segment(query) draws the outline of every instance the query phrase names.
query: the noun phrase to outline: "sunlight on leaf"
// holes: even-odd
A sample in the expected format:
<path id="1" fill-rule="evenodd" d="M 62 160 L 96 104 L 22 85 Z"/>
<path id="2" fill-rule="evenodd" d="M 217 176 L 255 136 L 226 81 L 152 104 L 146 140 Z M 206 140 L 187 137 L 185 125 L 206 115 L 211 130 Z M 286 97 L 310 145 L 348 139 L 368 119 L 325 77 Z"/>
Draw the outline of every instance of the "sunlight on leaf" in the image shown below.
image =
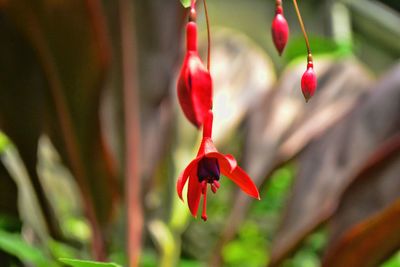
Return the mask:
<path id="1" fill-rule="evenodd" d="M 121 266 L 114 263 L 108 263 L 89 261 L 73 259 L 61 258 L 60 257 L 59 261 L 73 267 L 119 267 Z"/>
<path id="2" fill-rule="evenodd" d="M 400 251 L 397 253 L 384 263 L 380 266 L 383 267 L 400 267 Z"/>
<path id="3" fill-rule="evenodd" d="M 192 0 L 180 0 L 181 4 L 186 8 L 190 7 L 191 1 Z"/>
<path id="4" fill-rule="evenodd" d="M 0 153 L 2 153 L 7 147 L 10 143 L 10 142 L 7 136 L 2 132 L 0 132 Z"/>
<path id="5" fill-rule="evenodd" d="M 24 262 L 28 262 L 38 267 L 55 267 L 60 266 L 57 264 L 47 257 L 44 254 L 38 247 L 33 246 L 26 243 L 19 234 L 13 234 L 0 230 L 0 249 L 10 254 L 15 256 L 19 259 Z"/>

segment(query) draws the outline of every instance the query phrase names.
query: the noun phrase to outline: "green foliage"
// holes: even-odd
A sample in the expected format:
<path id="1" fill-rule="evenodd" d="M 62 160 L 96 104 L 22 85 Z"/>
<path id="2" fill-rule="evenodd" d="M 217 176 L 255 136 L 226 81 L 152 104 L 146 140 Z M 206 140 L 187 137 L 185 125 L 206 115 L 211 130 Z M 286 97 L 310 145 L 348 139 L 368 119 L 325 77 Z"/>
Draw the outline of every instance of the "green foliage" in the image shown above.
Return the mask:
<path id="1" fill-rule="evenodd" d="M 192 0 L 180 0 L 181 4 L 186 8 L 190 7 L 191 1 Z"/>
<path id="2" fill-rule="evenodd" d="M 246 266 L 264 266 L 267 262 L 268 258 L 266 248 L 266 239 L 262 233 L 258 225 L 251 221 L 247 221 L 241 228 L 239 234 L 239 238 L 229 243 L 224 247 L 223 252 L 223 257 L 225 262 L 230 266 L 243 266 L 243 263 L 246 263 Z"/>
<path id="3" fill-rule="evenodd" d="M 142 253 L 140 259 L 140 266 L 145 267 L 153 267 L 157 266 L 157 255 L 153 250 L 145 249 Z"/>
<path id="4" fill-rule="evenodd" d="M 320 37 L 310 37 L 310 43 L 312 47 L 312 51 L 313 55 L 324 54 L 334 55 L 339 56 L 349 54 L 351 51 L 351 44 L 347 43 L 338 44 L 331 39 Z M 306 60 L 306 48 L 303 37 L 293 37 L 288 43 L 284 54 L 285 60 L 290 61 L 300 57 Z"/>
<path id="5" fill-rule="evenodd" d="M 58 264 L 46 255 L 37 247 L 28 244 L 23 240 L 19 234 L 13 234 L 0 230 L 0 249 L 10 254 L 15 256 L 22 261 L 30 263 L 38 267 L 55 267 L 59 266 Z"/>
<path id="6" fill-rule="evenodd" d="M 392 257 L 380 266 L 383 267 L 400 267 L 400 251 L 397 253 Z"/>
<path id="7" fill-rule="evenodd" d="M 121 266 L 114 263 L 106 263 L 90 261 L 80 260 L 74 259 L 60 258 L 59 261 L 73 267 L 119 267 Z"/>
<path id="8" fill-rule="evenodd" d="M 70 258 L 77 257 L 75 256 L 79 253 L 75 249 L 65 244 L 54 240 L 50 240 L 47 244 L 47 246 L 51 253 L 54 258 Z"/>
<path id="9" fill-rule="evenodd" d="M 0 132 L 0 153 L 2 153 L 7 147 L 10 143 L 9 139 L 7 137 L 4 133 Z"/>
<path id="10" fill-rule="evenodd" d="M 190 260 L 182 259 L 179 264 L 179 267 L 200 267 L 205 266 L 199 262 L 194 260 Z"/>
<path id="11" fill-rule="evenodd" d="M 269 184 L 265 187 L 267 188 L 261 192 L 261 201 L 255 202 L 252 211 L 255 214 L 262 215 L 267 213 L 274 214 L 278 214 L 282 209 L 284 204 L 285 198 L 292 183 L 293 178 L 294 174 L 294 168 L 290 164 L 275 171 L 271 177 Z"/>
<path id="12" fill-rule="evenodd" d="M 304 243 L 291 259 L 286 260 L 283 265 L 283 267 L 316 267 L 320 266 L 320 256 L 323 252 L 323 248 L 324 248 L 327 241 L 327 233 L 323 228 L 311 234 L 304 242 Z"/>

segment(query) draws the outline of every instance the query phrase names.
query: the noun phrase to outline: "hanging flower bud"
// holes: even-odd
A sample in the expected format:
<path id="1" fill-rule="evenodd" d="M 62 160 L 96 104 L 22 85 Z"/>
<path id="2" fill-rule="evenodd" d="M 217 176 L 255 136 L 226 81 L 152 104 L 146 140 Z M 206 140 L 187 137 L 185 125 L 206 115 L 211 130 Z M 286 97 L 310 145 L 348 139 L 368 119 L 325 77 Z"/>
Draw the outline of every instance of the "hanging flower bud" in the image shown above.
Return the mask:
<path id="1" fill-rule="evenodd" d="M 313 62 L 311 54 L 308 55 L 308 60 L 307 69 L 304 73 L 301 80 L 301 84 L 302 92 L 305 98 L 306 102 L 308 102 L 310 98 L 314 95 L 317 85 L 317 80 L 315 72 L 313 66 Z"/>
<path id="2" fill-rule="evenodd" d="M 289 29 L 288 24 L 283 14 L 283 9 L 282 5 L 281 0 L 277 0 L 276 3 L 276 7 L 275 16 L 272 22 L 272 36 L 274 44 L 279 53 L 279 55 L 281 55 L 285 47 L 288 40 L 289 33 Z"/>
<path id="3" fill-rule="evenodd" d="M 187 48 L 186 55 L 181 70 L 177 86 L 177 90 L 179 102 L 184 113 L 188 120 L 197 127 L 200 127 L 203 123 L 205 116 L 212 107 L 212 80 L 210 74 L 203 64 L 198 54 L 197 45 L 197 26 L 195 22 L 195 11 L 191 9 L 189 21 L 186 28 Z"/>

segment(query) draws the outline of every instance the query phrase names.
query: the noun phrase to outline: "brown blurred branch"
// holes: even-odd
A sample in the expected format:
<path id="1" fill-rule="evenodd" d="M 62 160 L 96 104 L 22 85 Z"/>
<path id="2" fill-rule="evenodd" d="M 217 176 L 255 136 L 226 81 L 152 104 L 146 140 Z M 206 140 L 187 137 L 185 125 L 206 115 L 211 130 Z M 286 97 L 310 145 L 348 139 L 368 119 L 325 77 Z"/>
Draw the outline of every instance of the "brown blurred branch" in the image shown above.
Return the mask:
<path id="1" fill-rule="evenodd" d="M 32 44 L 38 55 L 38 59 L 43 69 L 48 83 L 51 96 L 54 104 L 56 116 L 61 129 L 61 137 L 65 145 L 67 156 L 72 169 L 80 188 L 87 216 L 91 224 L 93 233 L 92 238 L 92 252 L 94 257 L 98 260 L 104 260 L 106 256 L 105 252 L 104 239 L 95 214 L 93 203 L 90 197 L 88 186 L 85 179 L 86 175 L 78 146 L 76 132 L 73 126 L 71 116 L 67 106 L 65 97 L 63 94 L 63 86 L 56 66 L 42 30 L 38 21 L 31 9 L 23 4 L 18 4 L 9 7 L 16 8 L 16 14 L 19 12 L 23 13 L 29 22 L 29 28 L 24 30 Z"/>
<path id="2" fill-rule="evenodd" d="M 140 197 L 141 187 L 139 165 L 139 148 L 140 132 L 138 90 L 137 61 L 135 37 L 135 28 L 133 16 L 134 12 L 132 1 L 126 0 L 119 0 L 120 14 L 120 18 L 122 53 L 122 70 L 125 125 L 125 166 L 127 218 L 128 231 L 127 250 L 130 267 L 138 266 L 141 247 L 141 243 L 143 223 L 143 215 L 141 201 Z"/>

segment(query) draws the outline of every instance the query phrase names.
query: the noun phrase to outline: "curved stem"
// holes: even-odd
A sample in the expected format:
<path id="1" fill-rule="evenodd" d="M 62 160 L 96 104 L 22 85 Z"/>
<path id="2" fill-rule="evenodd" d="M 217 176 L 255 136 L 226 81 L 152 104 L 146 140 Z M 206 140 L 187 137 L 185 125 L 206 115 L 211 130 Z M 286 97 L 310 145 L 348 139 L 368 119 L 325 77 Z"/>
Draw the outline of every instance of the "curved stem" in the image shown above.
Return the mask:
<path id="1" fill-rule="evenodd" d="M 306 43 L 308 55 L 309 54 L 310 56 L 311 52 L 310 46 L 308 38 L 303 21 L 297 4 L 297 0 L 293 0 L 293 1 L 295 8 L 296 12 L 301 28 Z"/>
<path id="2" fill-rule="evenodd" d="M 210 54 L 211 44 L 210 29 L 208 11 L 207 7 L 206 0 L 203 0 L 203 2 L 205 13 L 206 20 L 207 26 L 207 36 L 208 40 L 207 55 L 207 68 L 209 72 L 210 70 Z"/>

